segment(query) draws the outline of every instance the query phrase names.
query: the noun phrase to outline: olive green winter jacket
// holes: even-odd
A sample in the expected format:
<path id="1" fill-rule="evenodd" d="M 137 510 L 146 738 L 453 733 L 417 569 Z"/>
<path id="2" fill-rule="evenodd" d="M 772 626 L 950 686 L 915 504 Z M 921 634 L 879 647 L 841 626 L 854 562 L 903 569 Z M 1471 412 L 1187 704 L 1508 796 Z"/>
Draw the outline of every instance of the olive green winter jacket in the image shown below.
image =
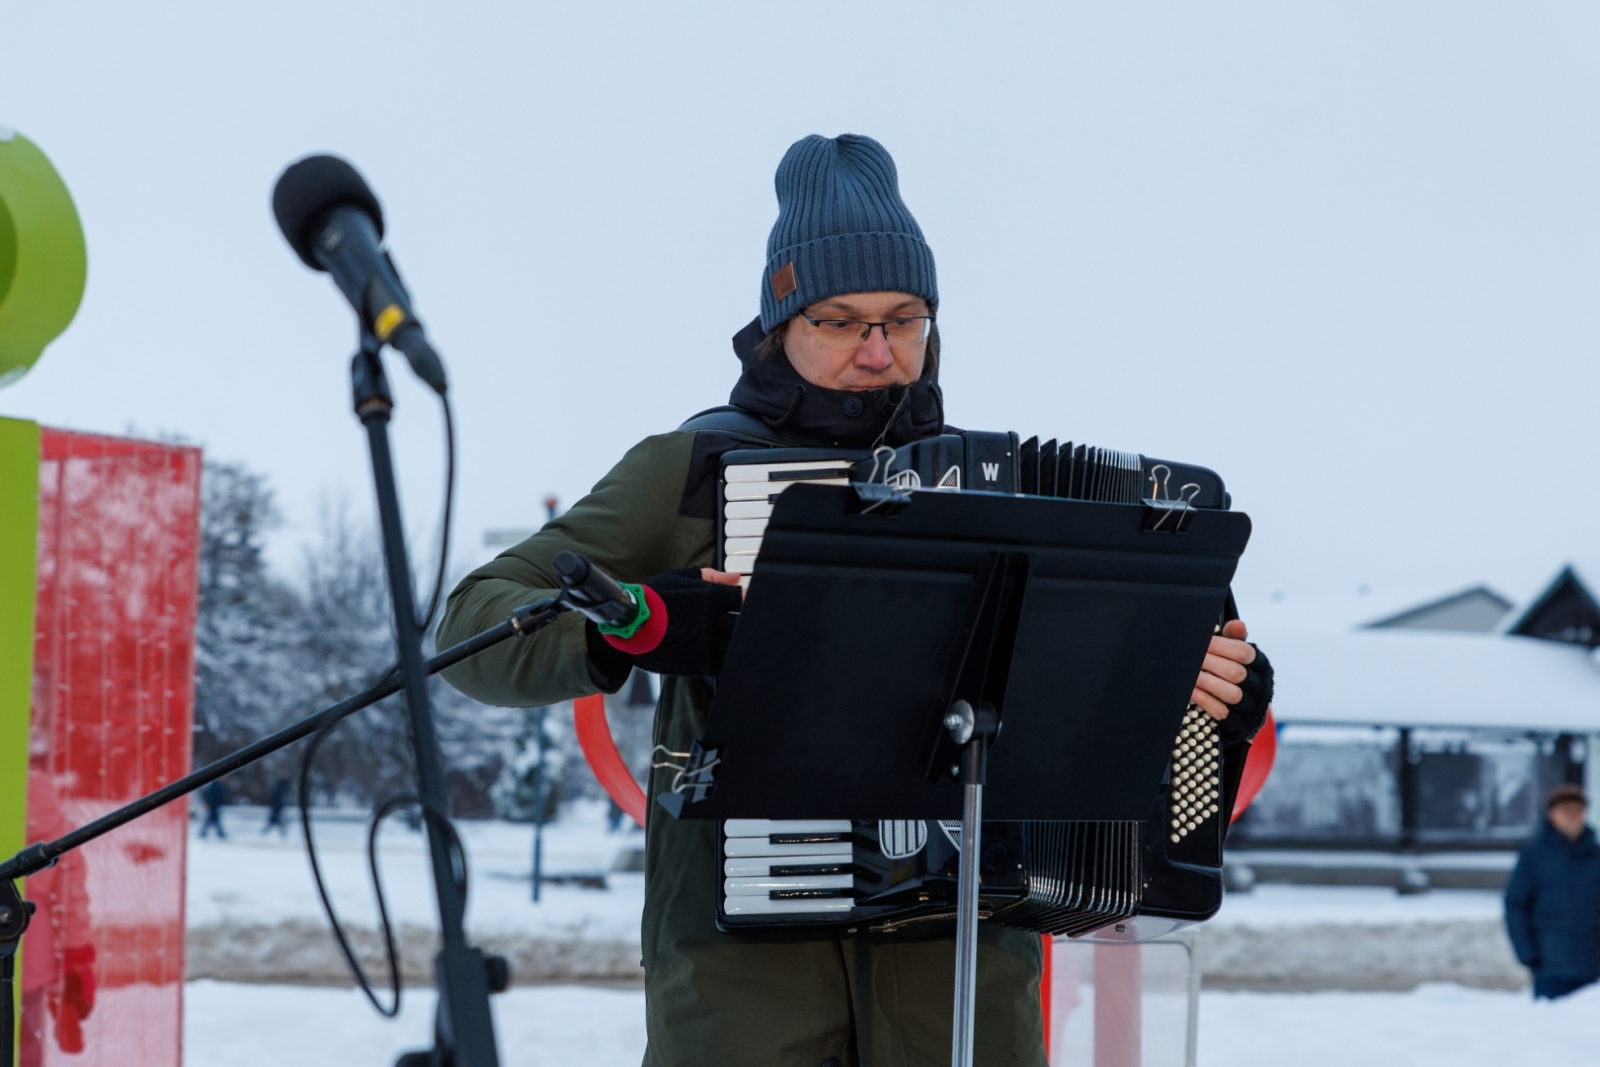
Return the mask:
<path id="1" fill-rule="evenodd" d="M 725 934 L 715 928 L 717 867 L 714 825 L 706 820 L 673 820 L 652 799 L 670 785 L 671 769 L 651 774 L 641 946 L 647 997 L 648 1067 L 817 1067 L 833 1059 L 844 1067 L 948 1063 L 954 955 L 950 924 L 928 924 L 890 935 L 852 929 Z M 514 609 L 559 591 L 550 561 L 563 549 L 583 553 L 619 580 L 637 582 L 668 570 L 713 564 L 717 471 L 722 453 L 751 443 L 715 430 L 677 430 L 640 441 L 582 500 L 531 537 L 468 575 L 450 596 L 439 632 L 439 645 L 451 645 L 503 621 Z M 935 380 L 918 382 L 904 403 L 893 390 L 846 394 L 808 386 L 783 359 L 768 363 L 755 355 L 760 326 L 755 322 L 734 339 L 745 370 L 731 398 L 736 406 L 763 419 L 783 443 L 864 447 L 884 434 L 891 445 L 941 432 L 942 402 Z M 626 674 L 607 676 L 585 654 L 585 618 L 572 611 L 530 639 L 505 642 L 445 672 L 450 684 L 487 704 L 534 707 L 622 687 Z M 1037 936 L 983 924 L 979 945 L 978 1062 L 1043 1066 L 1038 989 L 1041 955 Z M 664 678 L 653 743 L 684 753 L 702 730 L 714 690 L 702 679 Z"/>
<path id="2" fill-rule="evenodd" d="M 686 516 L 680 512 L 696 434 L 690 430 L 649 437 L 631 449 L 586 497 L 534 535 L 471 573 L 450 596 L 439 632 L 439 646 L 446 647 L 503 621 L 515 608 L 560 591 L 550 561 L 561 551 L 581 552 L 618 580 L 633 582 L 676 568 L 709 566 L 713 563 L 714 535 L 711 517 Z M 584 616 L 572 611 L 529 640 L 505 642 L 446 671 L 447 681 L 477 700 L 499 706 L 539 706 L 598 692 L 615 693 L 627 676 L 606 677 L 585 655 Z"/>

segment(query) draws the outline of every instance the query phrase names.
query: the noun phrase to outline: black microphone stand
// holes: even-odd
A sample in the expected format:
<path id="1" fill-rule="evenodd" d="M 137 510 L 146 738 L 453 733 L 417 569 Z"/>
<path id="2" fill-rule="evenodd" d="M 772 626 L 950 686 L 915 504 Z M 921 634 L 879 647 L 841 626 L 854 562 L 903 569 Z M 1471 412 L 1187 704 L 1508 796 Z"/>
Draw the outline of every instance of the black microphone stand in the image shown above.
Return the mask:
<path id="1" fill-rule="evenodd" d="M 507 621 L 428 659 L 423 659 L 421 627 L 416 614 L 388 433 L 393 401 L 380 359 L 381 341 L 365 329 L 351 363 L 354 410 L 367 430 L 399 655 L 399 667 L 367 690 L 241 749 L 57 839 L 32 845 L 0 864 L 0 1064 L 13 1067 L 17 1025 L 14 994 L 16 953 L 35 908 L 22 898 L 15 881 L 54 865 L 61 855 L 395 693 L 405 692 L 422 807 L 440 916 L 442 949 L 434 965 L 438 995 L 434 1049 L 400 1057 L 400 1067 L 499 1067 L 488 995 L 505 988 L 510 978 L 504 961 L 467 945 L 463 925 L 465 901 L 460 869 L 452 852 L 444 774 L 427 685 L 428 676 L 513 636 L 530 636 L 570 607 L 553 597 L 517 610 Z"/>
<path id="2" fill-rule="evenodd" d="M 452 856 L 443 762 L 436 735 L 406 547 L 388 433 L 394 403 L 380 359 L 382 341 L 364 326 L 351 366 L 354 411 L 367 430 L 399 656 L 399 672 L 409 714 L 418 785 L 438 905 L 442 947 L 434 963 L 438 995 L 434 1048 L 430 1052 L 406 1054 L 399 1063 L 408 1067 L 499 1067 L 489 1000 L 491 984 L 490 965 L 482 951 L 467 944 L 463 927 L 465 899 L 456 862 Z"/>

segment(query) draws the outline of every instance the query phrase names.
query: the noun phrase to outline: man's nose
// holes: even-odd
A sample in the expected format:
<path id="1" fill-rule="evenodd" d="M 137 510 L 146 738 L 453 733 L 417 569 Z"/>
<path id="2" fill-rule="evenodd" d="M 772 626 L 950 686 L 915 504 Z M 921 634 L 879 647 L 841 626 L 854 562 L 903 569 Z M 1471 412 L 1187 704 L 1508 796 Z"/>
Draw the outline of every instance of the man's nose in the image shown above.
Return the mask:
<path id="1" fill-rule="evenodd" d="M 880 372 L 893 365 L 893 354 L 882 327 L 874 327 L 869 330 L 868 336 L 857 349 L 854 361 L 858 367 L 875 372 Z"/>

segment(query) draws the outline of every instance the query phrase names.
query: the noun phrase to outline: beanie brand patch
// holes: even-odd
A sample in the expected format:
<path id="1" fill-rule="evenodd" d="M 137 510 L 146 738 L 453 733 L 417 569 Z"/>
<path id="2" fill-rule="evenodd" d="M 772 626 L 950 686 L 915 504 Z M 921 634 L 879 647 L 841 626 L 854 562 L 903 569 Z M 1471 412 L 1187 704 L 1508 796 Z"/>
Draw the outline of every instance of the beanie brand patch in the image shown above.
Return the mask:
<path id="1" fill-rule="evenodd" d="M 797 290 L 797 286 L 794 263 L 792 261 L 771 274 L 770 282 L 775 300 L 781 302 Z"/>

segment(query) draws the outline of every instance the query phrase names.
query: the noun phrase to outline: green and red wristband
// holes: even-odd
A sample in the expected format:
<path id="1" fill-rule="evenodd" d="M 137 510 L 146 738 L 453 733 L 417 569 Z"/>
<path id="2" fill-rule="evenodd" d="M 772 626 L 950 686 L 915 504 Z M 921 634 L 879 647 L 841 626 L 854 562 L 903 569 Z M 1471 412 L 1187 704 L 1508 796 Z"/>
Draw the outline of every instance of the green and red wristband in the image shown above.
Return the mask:
<path id="1" fill-rule="evenodd" d="M 623 582 L 619 583 L 630 595 L 640 610 L 626 626 L 598 624 L 597 628 L 611 646 L 629 655 L 642 655 L 658 647 L 666 635 L 668 618 L 666 606 L 657 593 L 650 586 Z"/>

